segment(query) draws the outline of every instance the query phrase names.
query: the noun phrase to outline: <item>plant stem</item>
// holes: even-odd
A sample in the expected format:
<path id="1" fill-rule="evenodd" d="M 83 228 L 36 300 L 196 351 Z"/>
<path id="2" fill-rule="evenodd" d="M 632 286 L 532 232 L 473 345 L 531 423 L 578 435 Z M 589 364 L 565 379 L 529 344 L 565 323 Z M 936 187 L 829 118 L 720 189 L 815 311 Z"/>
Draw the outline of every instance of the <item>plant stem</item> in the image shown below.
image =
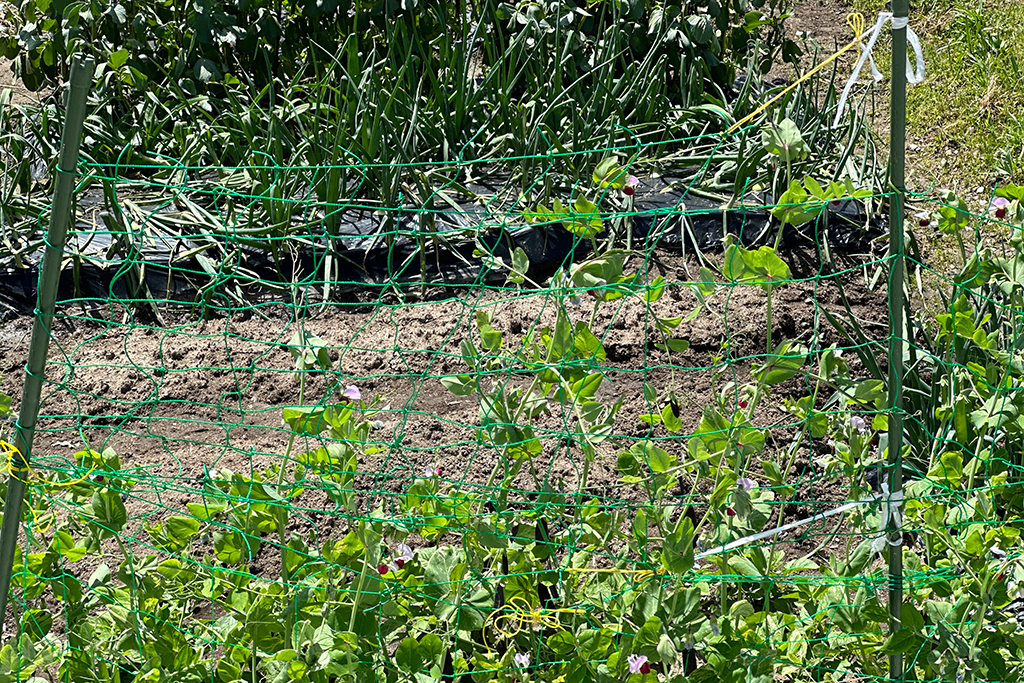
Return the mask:
<path id="1" fill-rule="evenodd" d="M 354 633 L 357 610 L 361 600 L 361 596 L 365 583 L 371 561 L 369 554 L 369 549 L 366 545 L 365 540 L 365 534 L 359 533 L 360 539 L 363 544 L 366 554 L 364 557 L 364 564 L 357 582 L 356 592 L 352 606 L 348 627 L 348 633 Z M 346 647 L 347 660 L 350 671 L 353 669 L 352 655 L 352 651 L 350 647 Z"/>
<path id="2" fill-rule="evenodd" d="M 989 581 L 992 575 L 988 575 L 985 580 L 980 582 L 980 594 L 981 600 L 975 613 L 975 621 L 969 654 L 972 659 L 978 656 L 977 649 L 977 645 L 983 630 L 982 625 L 984 621 L 984 617 L 988 609 L 990 600 L 989 595 Z"/>
<path id="3" fill-rule="evenodd" d="M 512 420 L 512 424 L 518 424 L 524 410 L 527 402 L 540 382 L 539 374 L 535 374 L 533 379 L 527 391 L 523 394 Z M 485 491 L 491 488 L 497 475 L 499 468 L 506 466 L 507 460 L 507 449 L 502 452 L 502 456 L 497 460 L 491 472 L 485 485 Z M 545 367 L 550 363 L 553 352 L 554 344 L 554 340 L 552 339 L 545 355 Z"/>
<path id="4" fill-rule="evenodd" d="M 371 561 L 369 557 L 369 548 L 366 548 L 364 541 L 364 547 L 367 553 L 364 559 L 364 565 L 361 571 L 357 584 L 356 593 L 352 608 L 348 628 L 348 632 L 354 632 L 357 610 L 359 604 Z"/>
<path id="5" fill-rule="evenodd" d="M 142 653 L 141 628 L 138 619 L 138 606 L 137 602 L 138 588 L 135 579 L 135 573 L 133 560 L 131 555 L 119 537 L 115 535 L 114 538 L 118 545 L 128 565 L 132 580 L 131 590 L 129 597 L 130 604 L 129 606 L 136 636 L 137 644 Z"/>
<path id="6" fill-rule="evenodd" d="M 590 462 L 590 458 L 584 454 L 584 461 L 583 470 L 578 491 L 578 495 L 581 501 L 585 495 L 585 491 L 589 474 Z M 578 509 L 577 507 L 578 513 L 582 508 L 582 504 Z"/>
<path id="7" fill-rule="evenodd" d="M 287 566 L 287 547 L 286 530 L 288 514 L 285 505 L 279 505 L 276 510 L 277 524 L 279 536 L 279 544 L 281 549 L 280 566 L 280 575 L 284 592 L 287 596 L 290 573 Z M 279 490 L 283 486 L 286 468 L 294 445 L 296 431 L 291 432 L 285 454 L 278 473 L 277 486 Z M 286 631 L 285 647 L 291 648 L 292 632 L 297 614 L 289 619 L 291 623 Z M 300 407 L 304 405 L 305 371 L 300 376 L 300 390 L 299 403 Z"/>
<path id="8" fill-rule="evenodd" d="M 292 431 L 287 445 L 285 454 L 279 471 L 277 483 L 279 487 L 283 485 L 286 467 L 291 454 L 296 436 L 296 432 Z M 304 407 L 304 395 L 306 376 L 305 370 L 299 377 L 300 384 L 299 407 Z"/>
<path id="9" fill-rule="evenodd" d="M 596 317 L 601 301 L 601 300 L 595 297 L 594 306 L 591 313 L 588 325 L 592 332 L 596 319 Z"/>

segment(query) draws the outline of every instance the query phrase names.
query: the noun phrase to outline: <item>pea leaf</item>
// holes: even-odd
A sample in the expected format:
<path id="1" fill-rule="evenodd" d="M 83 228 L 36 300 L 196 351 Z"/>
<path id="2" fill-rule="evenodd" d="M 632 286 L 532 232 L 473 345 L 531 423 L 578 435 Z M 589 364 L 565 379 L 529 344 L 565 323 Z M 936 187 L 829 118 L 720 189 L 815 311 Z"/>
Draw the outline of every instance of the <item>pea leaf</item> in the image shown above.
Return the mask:
<path id="1" fill-rule="evenodd" d="M 173 516 L 168 518 L 164 524 L 165 533 L 178 543 L 184 544 L 200 532 L 200 522 L 194 518 L 182 516 Z"/>
<path id="2" fill-rule="evenodd" d="M 662 626 L 662 622 L 660 618 L 656 616 L 651 616 L 638 631 L 635 638 L 635 642 L 643 646 L 653 646 L 657 644 L 660 637 Z"/>
<path id="3" fill-rule="evenodd" d="M 689 341 L 681 339 L 669 338 L 666 339 L 664 344 L 655 344 L 655 347 L 662 351 L 678 353 L 684 353 L 689 349 L 690 345 Z"/>
<path id="4" fill-rule="evenodd" d="M 557 655 L 561 657 L 569 654 L 575 650 L 576 646 L 576 641 L 573 635 L 568 631 L 558 631 L 548 637 L 546 643 L 549 648 Z"/>
<path id="5" fill-rule="evenodd" d="M 491 315 L 485 311 L 477 310 L 476 316 L 477 327 L 480 335 L 482 348 L 492 353 L 498 352 L 502 345 L 503 334 L 491 326 Z"/>
<path id="6" fill-rule="evenodd" d="M 329 423 L 323 418 L 326 409 L 322 406 L 295 406 L 282 409 L 282 419 L 294 433 L 301 435 L 318 435 L 329 427 Z"/>
<path id="7" fill-rule="evenodd" d="M 703 45 L 711 43 L 715 40 L 715 29 L 711 19 L 707 14 L 695 14 L 686 17 L 686 23 L 690 40 L 699 45 Z"/>
<path id="8" fill-rule="evenodd" d="M 884 654 L 902 654 L 919 650 L 924 641 L 922 637 L 909 629 L 902 628 L 888 635 L 883 643 L 879 651 Z"/>
<path id="9" fill-rule="evenodd" d="M 677 415 L 672 403 L 668 403 L 664 407 L 661 413 L 661 420 L 666 429 L 673 433 L 676 433 L 682 429 L 682 421 Z"/>
<path id="10" fill-rule="evenodd" d="M 603 222 L 596 204 L 580 194 L 573 203 L 573 209 L 572 220 L 564 224 L 567 229 L 577 235 L 584 238 L 592 238 L 602 231 Z"/>
<path id="11" fill-rule="evenodd" d="M 965 201 L 949 190 L 940 191 L 941 204 L 936 208 L 940 218 L 937 226 L 940 231 L 947 234 L 954 234 L 969 224 L 971 216 L 970 210 Z"/>
<path id="12" fill-rule="evenodd" d="M 622 189 L 625 185 L 628 178 L 628 172 L 620 166 L 618 157 L 614 156 L 610 156 L 603 159 L 596 167 L 593 173 L 593 182 L 603 188 L 607 188 Z"/>
<path id="13" fill-rule="evenodd" d="M 111 54 L 108 59 L 111 69 L 116 71 L 126 63 L 129 57 L 129 53 L 127 49 L 123 48 Z"/>
<path id="14" fill-rule="evenodd" d="M 423 635 L 420 639 L 418 647 L 418 652 L 427 664 L 435 664 L 443 652 L 443 644 L 440 638 L 431 632 Z"/>
<path id="15" fill-rule="evenodd" d="M 762 578 L 762 574 L 750 560 L 740 554 L 729 558 L 728 562 L 729 566 L 741 576 L 749 578 Z"/>
<path id="16" fill-rule="evenodd" d="M 781 383 L 801 373 L 808 357 L 808 348 L 799 342 L 791 341 L 783 341 L 775 349 L 771 357 L 762 365 L 754 368 L 752 372 L 757 380 L 767 386 L 773 386 Z"/>
<path id="17" fill-rule="evenodd" d="M 684 518 L 675 531 L 664 538 L 662 550 L 662 559 L 664 567 L 672 574 L 682 574 L 689 571 L 692 567 L 694 562 L 693 541 L 693 524 L 688 518 Z"/>
<path id="18" fill-rule="evenodd" d="M 791 272 L 787 264 L 779 258 L 771 247 L 765 246 L 753 251 L 748 250 L 734 243 L 730 243 L 725 252 L 723 263 L 723 274 L 727 280 L 731 282 L 756 284 L 768 292 L 791 279 Z"/>
<path id="19" fill-rule="evenodd" d="M 405 637 L 399 644 L 395 654 L 395 661 L 398 667 L 408 672 L 415 672 L 419 670 L 423 662 L 422 658 L 419 651 L 419 643 L 414 637 Z"/>
<path id="20" fill-rule="evenodd" d="M 528 256 L 524 250 L 520 247 L 516 247 L 512 254 L 511 267 L 511 273 L 507 281 L 515 284 L 519 284 L 525 281 L 525 277 L 528 273 L 530 264 Z"/>
<path id="21" fill-rule="evenodd" d="M 455 395 L 463 396 L 472 395 L 476 390 L 476 383 L 472 376 L 466 374 L 458 375 L 440 378 L 441 384 Z"/>
<path id="22" fill-rule="evenodd" d="M 783 163 L 806 159 L 809 155 L 809 150 L 796 123 L 792 120 L 787 118 L 777 126 L 769 126 L 762 133 L 762 143 L 769 153 L 775 156 Z"/>
<path id="23" fill-rule="evenodd" d="M 948 451 L 943 453 L 928 472 L 928 478 L 933 481 L 938 482 L 950 487 L 958 487 L 963 476 L 963 459 L 960 453 Z"/>
<path id="24" fill-rule="evenodd" d="M 648 441 L 645 441 L 634 445 L 630 449 L 630 453 L 638 460 L 645 460 L 652 472 L 663 473 L 668 470 L 676 464 L 675 459 L 669 452 Z"/>
<path id="25" fill-rule="evenodd" d="M 107 489 L 94 491 L 91 501 L 91 519 L 98 530 L 101 538 L 107 538 L 121 531 L 127 522 L 127 512 L 118 492 Z"/>

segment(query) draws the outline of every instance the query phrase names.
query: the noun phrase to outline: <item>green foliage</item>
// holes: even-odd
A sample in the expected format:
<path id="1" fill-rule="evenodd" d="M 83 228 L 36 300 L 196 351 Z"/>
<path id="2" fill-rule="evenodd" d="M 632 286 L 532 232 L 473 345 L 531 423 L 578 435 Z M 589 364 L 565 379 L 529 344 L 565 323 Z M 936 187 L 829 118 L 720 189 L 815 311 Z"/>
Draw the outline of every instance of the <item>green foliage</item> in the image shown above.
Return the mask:
<path id="1" fill-rule="evenodd" d="M 71 53 L 91 53 L 97 60 L 98 95 L 91 124 L 97 159 L 156 163 L 163 154 L 190 165 L 194 158 L 228 164 L 246 162 L 252 152 L 274 158 L 280 165 L 371 163 L 400 154 L 405 160 L 469 158 L 498 154 L 517 157 L 538 152 L 566 128 L 575 142 L 593 139 L 620 126 L 664 125 L 673 117 L 672 110 L 725 102 L 739 67 L 755 56 L 771 63 L 783 45 L 792 45 L 779 26 L 785 13 L 778 7 L 749 8 L 746 3 L 693 0 L 683 3 L 489 3 L 370 1 L 351 3 L 297 0 L 212 1 L 197 3 L 158 2 L 151 0 L 19 0 L 6 18 L 16 27 L 0 46 L 30 91 L 67 80 Z M 337 168 L 318 180 L 322 197 L 342 174 Z M 380 168 L 367 180 L 392 184 L 397 179 Z M 589 109 L 582 117 L 572 101 Z M 304 156 L 303 147 L 321 147 Z"/>
<path id="2" fill-rule="evenodd" d="M 813 177 L 809 176 L 804 179 L 802 184 L 794 179 L 786 191 L 779 199 L 778 206 L 772 209 L 772 215 L 782 223 L 798 227 L 817 219 L 830 203 L 836 203 L 845 199 L 864 199 L 871 195 L 871 191 L 855 188 L 850 178 L 845 178 L 840 182 L 832 181 L 824 189 Z"/>
<path id="3" fill-rule="evenodd" d="M 541 324 L 516 330 L 499 315 L 477 307 L 449 360 L 414 373 L 472 406 L 465 444 L 494 467 L 484 486 L 432 466 L 416 473 L 399 424 L 387 437 L 372 436 L 392 408 L 343 390 L 332 345 L 302 329 L 284 345 L 301 388 L 299 403 L 273 409 L 288 444 L 267 466 L 204 471 L 183 510 L 173 501 L 137 529 L 127 502 L 154 482 L 107 447 L 85 450 L 32 478 L 29 515 L 36 552 L 17 550 L 13 579 L 24 631 L 0 647 L 0 683 L 56 674 L 64 680 L 297 681 L 544 681 L 548 683 L 819 680 L 885 676 L 884 656 L 901 652 L 918 680 L 1012 680 L 1020 675 L 1024 645 L 1009 607 L 1024 580 L 1019 561 L 1022 361 L 1016 347 L 1024 268 L 1018 241 L 1011 255 L 976 254 L 956 279 L 957 290 L 908 359 L 908 482 L 902 514 L 916 541 L 904 551 L 908 582 L 899 630 L 890 630 L 877 542 L 883 509 L 864 472 L 884 461 L 890 391 L 882 357 L 857 317 L 821 311 L 853 351 L 813 346 L 806 336 L 772 344 L 772 296 L 794 276 L 778 247 L 747 248 L 728 242 L 720 265 L 705 259 L 696 282 L 681 282 L 611 236 L 601 249 L 598 234 L 628 229 L 630 158 L 589 156 L 570 171 L 589 188 L 552 186 L 536 209 L 524 217 L 559 224 L 595 248 L 588 258 L 557 270 L 546 289 L 555 305 Z M 771 20 L 743 3 L 492 5 L 471 8 L 411 3 L 291 5 L 239 5 L 237 17 L 207 5 L 158 5 L 156 11 L 183 12 L 191 31 L 210 9 L 215 50 L 198 38 L 159 58 L 183 63 L 175 85 L 204 112 L 194 158 L 265 160 L 231 178 L 235 186 L 254 187 L 242 244 L 279 255 L 281 241 L 309 230 L 282 201 L 308 191 L 331 209 L 369 187 L 388 209 L 415 198 L 420 240 L 432 239 L 430 201 L 455 201 L 434 187 L 458 184 L 442 172 L 417 170 L 416 159 L 474 152 L 468 141 L 492 117 L 505 133 L 480 144 L 497 157 L 521 151 L 523 131 L 570 129 L 580 121 L 552 104 L 603 85 L 610 89 L 597 126 L 619 126 L 627 110 L 672 94 L 691 106 L 679 118 L 731 114 L 712 100 L 739 42 L 760 62 L 755 32 Z M 80 5 L 68 9 L 69 37 L 107 51 L 105 115 L 154 92 L 136 72 L 141 45 L 114 43 L 130 17 L 125 6 Z M 787 522 L 809 483 L 796 462 L 855 506 L 837 520 L 847 541 L 797 557 L 780 552 L 769 538 Z M 767 294 L 765 355 L 740 361 L 727 344 L 718 352 L 677 337 L 720 316 L 720 299 L 743 287 Z M 767 181 L 764 158 L 789 166 L 810 165 L 827 132 L 799 129 L 789 119 L 765 132 L 756 151 L 718 167 L 716 189 Z M 849 180 L 821 185 L 809 176 L 790 184 L 774 217 L 792 226 L 807 224 L 835 199 L 867 196 Z M 628 302 L 642 310 L 643 372 L 625 382 L 608 371 L 620 329 L 597 323 L 599 314 Z M 310 84 L 297 68 L 281 105 L 268 61 L 325 58 L 296 37 L 316 11 L 329 62 Z M 193 253 L 215 282 L 226 276 L 210 255 L 229 241 L 212 208 L 177 199 L 212 229 Z M 703 406 L 690 403 L 676 354 L 710 354 L 712 395 Z M 525 251 L 512 249 L 508 262 L 493 256 L 478 232 L 476 254 L 518 288 L 534 285 Z M 124 130 L 98 138 L 97 148 L 111 154 L 122 141 L 167 141 L 163 124 L 129 119 Z M 587 480 L 597 459 L 613 458 L 623 492 Z M 236 78 L 225 46 L 254 37 L 258 48 Z M 456 43 L 482 40 L 483 73 L 473 76 Z M 545 469 L 547 457 L 580 469 L 575 487 Z M 216 108 L 228 100 L 239 109 L 242 134 L 219 120 Z M 23 28 L 25 59 L 46 61 L 45 34 L 37 45 Z M 278 172 L 295 159 L 317 165 L 305 179 Z M 1024 190 L 1007 187 L 1010 220 L 1019 220 Z M 367 456 L 387 453 L 381 471 L 367 471 Z M 960 230 L 963 213 L 951 198 L 950 225 Z M 593 138 L 573 129 L 554 145 Z M 286 38 L 267 49 L 266 28 Z M 662 71 L 635 63 L 653 54 Z M 164 30 L 175 41 L 184 34 L 180 23 Z M 10 414 L 10 400 L 0 395 L 0 418 Z M 486 28 L 468 28 L 478 10 Z M 338 226 L 324 215 L 326 237 Z"/>
<path id="4" fill-rule="evenodd" d="M 931 343 L 952 362 L 922 361 L 908 375 L 908 388 L 919 393 L 926 382 L 912 373 L 926 366 L 944 400 L 924 411 L 908 393 L 909 424 L 935 419 L 943 438 L 916 441 L 908 429 L 908 473 L 901 514 L 919 540 L 904 550 L 907 584 L 899 630 L 890 630 L 877 542 L 882 507 L 864 473 L 883 461 L 888 402 L 886 380 L 870 371 L 871 345 L 859 345 L 855 361 L 837 347 L 820 348 L 789 338 L 748 362 L 713 355 L 712 398 L 695 412 L 673 376 L 666 387 L 650 377 L 630 398 L 606 371 L 617 328 L 597 323 L 601 310 L 628 303 L 639 307 L 664 359 L 692 351 L 672 342 L 684 316 L 655 315 L 653 305 L 673 302 L 680 291 L 699 295 L 701 323 L 717 315 L 719 299 L 739 287 L 774 291 L 792 275 L 776 251 L 729 246 L 720 277 L 706 268 L 693 283 L 652 276 L 637 252 L 611 249 L 556 272 L 549 287 L 555 308 L 546 324 L 516 331 L 481 306 L 457 347 L 466 371 L 442 376 L 436 386 L 476 405 L 473 447 L 490 454 L 494 469 L 485 487 L 431 467 L 403 478 L 386 498 L 364 484 L 366 457 L 382 448 L 373 436 L 380 403 L 337 392 L 334 347 L 306 330 L 289 338 L 281 357 L 301 378 L 326 380 L 320 400 L 280 408 L 289 444 L 284 457 L 265 468 L 207 470 L 187 506 L 147 520 L 135 533 L 125 501 L 150 485 L 111 448 L 79 450 L 69 466 L 32 480 L 35 553 L 17 549 L 12 586 L 23 605 L 23 633 L 0 647 L 0 677 L 14 682 L 53 668 L 72 681 L 129 671 L 139 680 L 244 680 L 306 681 L 439 679 L 451 672 L 482 682 L 509 683 L 526 675 L 543 682 L 616 680 L 655 683 L 688 666 L 688 680 L 769 681 L 832 668 L 884 678 L 885 655 L 903 653 L 916 677 L 933 681 L 960 667 L 976 678 L 1011 680 L 1024 664 L 1010 605 L 1024 580 L 1018 557 L 1020 402 L 1015 391 L 1024 368 L 1006 338 L 1024 298 L 1018 241 L 1007 258 L 978 253 L 958 277 L 959 294 L 934 320 Z M 830 450 L 814 454 L 815 480 L 840 487 L 853 504 L 842 521 L 850 541 L 806 556 L 788 555 L 767 539 L 784 524 L 777 510 L 798 499 L 806 480 L 792 475 L 796 457 L 825 442 Z M 553 452 L 578 457 L 583 470 L 575 489 L 543 480 L 543 458 Z M 602 457 L 613 458 L 619 482 L 633 497 L 596 495 L 586 473 Z M 332 531 L 302 521 L 312 511 L 301 502 L 312 488 L 325 494 L 314 511 L 346 521 Z M 644 404 L 640 435 L 622 429 L 628 399 Z M 593 298 L 589 319 L 570 303 L 580 296 Z M 263 570 L 268 555 L 281 562 L 277 577 Z M 791 436 L 780 446 L 777 425 L 781 414 Z M 864 330 L 841 326 L 855 346 Z"/>
<path id="5" fill-rule="evenodd" d="M 806 160 L 811 154 L 795 122 L 787 118 L 782 121 L 778 126 L 769 126 L 762 133 L 762 143 L 767 151 L 783 163 Z"/>
<path id="6" fill-rule="evenodd" d="M 749 250 L 731 242 L 727 246 L 723 260 L 723 274 L 727 281 L 739 283 L 756 284 L 770 294 L 772 290 L 787 283 L 791 278 L 790 268 L 777 255 L 771 247 L 761 247 L 756 250 Z"/>
<path id="7" fill-rule="evenodd" d="M 595 203 L 580 194 L 573 202 L 571 208 L 564 206 L 558 198 L 553 199 L 553 208 L 549 209 L 542 205 L 538 204 L 532 216 L 534 220 L 545 222 L 560 221 L 566 229 L 582 238 L 592 239 L 601 231 L 603 223 Z"/>
<path id="8" fill-rule="evenodd" d="M 596 167 L 592 175 L 593 182 L 603 188 L 608 188 L 621 189 L 626 186 L 627 180 L 629 176 L 628 170 L 620 166 L 618 157 L 614 156 L 604 158 Z"/>

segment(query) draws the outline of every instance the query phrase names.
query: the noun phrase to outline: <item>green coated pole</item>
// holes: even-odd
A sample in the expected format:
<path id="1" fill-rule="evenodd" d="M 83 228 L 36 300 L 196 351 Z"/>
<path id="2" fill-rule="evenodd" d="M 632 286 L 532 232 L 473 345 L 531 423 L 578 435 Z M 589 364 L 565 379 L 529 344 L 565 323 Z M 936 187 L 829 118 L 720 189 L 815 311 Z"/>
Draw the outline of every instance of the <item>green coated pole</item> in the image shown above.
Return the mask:
<path id="1" fill-rule="evenodd" d="M 904 372 L 905 325 L 904 320 L 904 291 L 905 269 L 904 242 L 905 164 L 907 61 L 907 19 L 909 12 L 909 0 L 891 0 L 892 24 L 891 120 L 889 174 L 891 187 L 889 247 L 890 265 L 889 300 L 889 357 L 888 378 L 889 392 L 888 437 L 889 490 L 894 502 L 886 508 L 891 512 L 900 505 L 902 494 L 902 450 L 903 432 L 902 395 Z M 901 610 L 903 598 L 903 557 L 901 515 L 888 514 L 886 536 L 888 541 L 890 633 L 901 628 Z M 904 681 L 903 655 L 894 654 L 889 659 L 891 681 Z"/>
<path id="2" fill-rule="evenodd" d="M 55 178 L 52 211 L 38 283 L 38 298 L 14 444 L 18 452 L 12 459 L 12 472 L 8 485 L 0 531 L 0 617 L 6 615 L 15 550 L 17 545 L 25 488 L 25 477 L 30 460 L 50 338 L 50 325 L 55 307 L 59 277 L 70 216 L 73 191 L 76 183 L 75 175 L 86 113 L 86 100 L 94 75 L 94 60 L 77 55 L 72 65 L 69 93 L 58 167 Z"/>

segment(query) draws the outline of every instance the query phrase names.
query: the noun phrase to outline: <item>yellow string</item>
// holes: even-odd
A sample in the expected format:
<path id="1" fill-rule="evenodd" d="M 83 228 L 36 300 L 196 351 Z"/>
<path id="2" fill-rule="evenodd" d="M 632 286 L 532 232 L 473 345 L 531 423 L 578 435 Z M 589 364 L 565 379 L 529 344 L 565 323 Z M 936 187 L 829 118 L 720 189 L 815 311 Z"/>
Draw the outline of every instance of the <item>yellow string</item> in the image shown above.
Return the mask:
<path id="1" fill-rule="evenodd" d="M 536 625 L 551 629 L 564 630 L 560 621 L 559 614 L 583 614 L 587 610 L 572 608 L 542 609 L 532 609 L 527 600 L 519 595 L 509 600 L 507 604 L 491 613 L 485 625 L 489 624 L 497 633 L 506 638 L 511 638 L 518 634 L 528 625 Z"/>
<path id="2" fill-rule="evenodd" d="M 726 132 L 731 133 L 741 127 L 781 98 L 802 82 L 806 80 L 849 50 L 861 44 L 865 23 L 864 16 L 857 12 L 847 14 L 846 19 L 855 36 L 853 40 L 830 57 L 806 73 L 774 97 L 745 117 L 731 126 Z"/>
<path id="3" fill-rule="evenodd" d="M 540 626 L 546 629 L 564 630 L 561 624 L 559 614 L 583 614 L 587 610 L 574 608 L 532 609 L 527 600 L 520 596 L 515 596 L 505 605 L 491 613 L 485 623 L 493 628 L 497 633 L 506 638 L 512 638 L 521 632 L 525 626 Z M 640 582 L 661 574 L 661 570 L 640 569 L 594 568 L 566 568 L 559 571 L 570 573 L 593 573 L 632 574 Z"/>
<path id="4" fill-rule="evenodd" d="M 0 453 L 6 456 L 4 464 L 0 468 L 0 474 L 9 474 L 17 478 L 27 486 L 31 483 L 27 477 L 23 478 L 16 473 L 21 472 L 27 472 L 36 479 L 56 488 L 65 488 L 73 486 L 84 481 L 96 470 L 97 466 L 94 457 L 92 466 L 82 476 L 75 479 L 62 482 L 51 482 L 36 473 L 21 456 L 20 451 L 13 445 L 5 441 L 0 441 Z M 23 464 L 17 467 L 14 462 L 16 457 Z"/>
<path id="5" fill-rule="evenodd" d="M 0 453 L 7 457 L 5 459 L 7 470 L 14 469 L 12 464 L 15 456 L 20 456 L 20 453 L 15 446 L 5 441 L 0 440 Z"/>
<path id="6" fill-rule="evenodd" d="M 637 581 L 643 581 L 662 574 L 662 570 L 638 569 L 625 569 L 609 568 L 605 569 L 591 568 L 565 568 L 560 570 L 561 572 L 572 573 L 598 573 L 621 574 L 634 574 Z"/>
<path id="7" fill-rule="evenodd" d="M 32 478 L 44 483 L 49 486 L 59 488 L 65 488 L 73 486 L 86 480 L 95 470 L 97 466 L 94 457 L 92 465 L 86 473 L 79 478 L 63 482 L 51 482 L 46 480 L 34 471 L 21 455 L 20 451 L 13 445 L 8 442 L 0 440 L 0 454 L 5 458 L 0 470 L 0 476 L 7 474 L 16 478 L 27 486 L 31 485 Z M 34 507 L 29 505 L 29 510 L 32 516 L 34 525 L 38 523 L 38 516 Z M 49 530 L 50 526 L 43 528 L 38 528 L 36 532 L 44 534 Z M 15 465 L 16 460 L 21 465 Z"/>

